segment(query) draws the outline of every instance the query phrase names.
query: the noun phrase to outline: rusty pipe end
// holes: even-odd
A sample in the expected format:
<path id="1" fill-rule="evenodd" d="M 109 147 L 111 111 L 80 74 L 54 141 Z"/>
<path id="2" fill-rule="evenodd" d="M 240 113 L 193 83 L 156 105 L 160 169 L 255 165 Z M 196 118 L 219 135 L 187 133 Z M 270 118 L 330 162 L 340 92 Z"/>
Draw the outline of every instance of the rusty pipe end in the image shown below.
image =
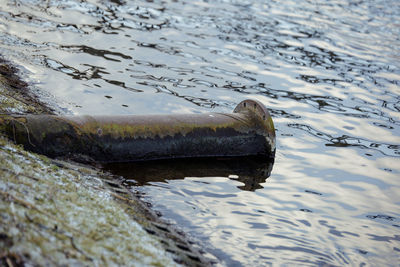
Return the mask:
<path id="1" fill-rule="evenodd" d="M 276 150 L 276 137 L 274 124 L 271 116 L 267 108 L 259 101 L 250 99 L 247 99 L 240 102 L 234 109 L 233 113 L 239 113 L 244 114 L 248 116 L 253 120 L 255 119 L 258 123 L 257 123 L 261 128 L 260 130 L 266 139 L 267 143 L 271 146 L 271 154 L 273 158 Z"/>

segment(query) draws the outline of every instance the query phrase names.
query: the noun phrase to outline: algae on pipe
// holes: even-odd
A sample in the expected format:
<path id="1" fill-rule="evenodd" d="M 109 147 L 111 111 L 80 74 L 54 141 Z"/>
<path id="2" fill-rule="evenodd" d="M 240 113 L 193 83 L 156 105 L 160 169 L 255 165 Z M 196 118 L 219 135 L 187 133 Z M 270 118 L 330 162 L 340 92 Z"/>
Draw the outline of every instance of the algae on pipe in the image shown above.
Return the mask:
<path id="1" fill-rule="evenodd" d="M 255 155 L 273 159 L 275 154 L 275 131 L 271 116 L 265 107 L 260 102 L 253 100 L 245 100 L 238 104 L 233 113 L 182 114 L 178 115 L 147 115 L 101 116 L 58 116 L 52 115 L 0 116 L 1 128 L 15 142 L 23 145 L 26 149 L 52 157 L 66 157 L 79 161 L 120 162 L 176 158 L 203 157 L 243 156 Z"/>

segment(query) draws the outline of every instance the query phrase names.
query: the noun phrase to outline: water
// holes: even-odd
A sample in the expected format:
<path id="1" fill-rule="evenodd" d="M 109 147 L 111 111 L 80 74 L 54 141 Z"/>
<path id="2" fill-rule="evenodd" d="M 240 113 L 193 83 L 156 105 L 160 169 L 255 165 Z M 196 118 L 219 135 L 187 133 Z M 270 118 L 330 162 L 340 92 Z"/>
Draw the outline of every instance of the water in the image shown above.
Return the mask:
<path id="1" fill-rule="evenodd" d="M 124 171 L 127 183 L 167 219 L 177 223 L 219 260 L 219 264 L 228 266 L 301 265 L 398 265 L 400 258 L 400 4 L 397 0 L 365 1 L 236 1 L 232 0 L 208 1 L 68 1 L 0 0 L 0 54 L 20 65 L 25 79 L 39 89 L 44 100 L 58 106 L 60 112 L 80 114 L 121 114 L 231 112 L 237 103 L 246 98 L 258 99 L 270 109 L 277 131 L 277 155 L 270 177 L 268 165 L 260 168 L 266 170 L 263 178 L 248 169 L 222 166 L 219 160 L 205 164 L 184 163 L 185 168 L 159 163 L 137 166 Z"/>

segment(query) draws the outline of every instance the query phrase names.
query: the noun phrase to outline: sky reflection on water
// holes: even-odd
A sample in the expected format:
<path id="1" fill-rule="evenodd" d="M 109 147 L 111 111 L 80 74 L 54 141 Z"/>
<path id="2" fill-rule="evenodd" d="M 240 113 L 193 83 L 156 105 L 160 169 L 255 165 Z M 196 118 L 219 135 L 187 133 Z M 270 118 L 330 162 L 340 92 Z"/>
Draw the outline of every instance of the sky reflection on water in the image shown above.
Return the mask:
<path id="1" fill-rule="evenodd" d="M 138 190 L 168 219 L 176 222 L 227 266 L 256 266 L 272 264 L 393 265 L 400 261 L 400 150 L 400 19 L 400 3 L 396 1 L 237 1 L 231 0 L 209 1 L 42 1 L 24 0 L 15 2 L 3 0 L 0 6 L 0 54 L 21 65 L 26 79 L 40 89 L 44 99 L 58 105 L 60 112 L 83 114 L 137 114 L 160 113 L 231 112 L 238 102 L 248 97 L 260 100 L 270 109 L 277 131 L 277 154 L 271 175 L 257 190 L 245 191 L 235 173 L 222 175 L 211 167 L 205 178 L 196 168 L 185 173 L 185 179 L 160 179 L 132 189 Z"/>

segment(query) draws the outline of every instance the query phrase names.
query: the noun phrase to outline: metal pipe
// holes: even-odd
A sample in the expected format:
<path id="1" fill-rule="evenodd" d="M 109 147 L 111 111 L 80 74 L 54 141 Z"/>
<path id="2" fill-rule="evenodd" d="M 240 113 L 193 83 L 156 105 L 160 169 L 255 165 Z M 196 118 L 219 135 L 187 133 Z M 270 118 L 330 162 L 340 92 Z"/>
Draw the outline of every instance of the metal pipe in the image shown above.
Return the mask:
<path id="1" fill-rule="evenodd" d="M 23 145 L 25 149 L 52 157 L 64 157 L 79 161 L 114 162 L 123 162 L 175 158 L 241 156 L 255 155 L 274 158 L 275 152 L 275 131 L 271 116 L 265 107 L 260 102 L 253 100 L 245 100 L 238 104 L 233 113 L 219 113 L 164 115 L 132 115 L 110 116 L 76 116 L 32 115 L 18 116 L 4 115 L 0 116 L 0 130 L 17 143 Z"/>

